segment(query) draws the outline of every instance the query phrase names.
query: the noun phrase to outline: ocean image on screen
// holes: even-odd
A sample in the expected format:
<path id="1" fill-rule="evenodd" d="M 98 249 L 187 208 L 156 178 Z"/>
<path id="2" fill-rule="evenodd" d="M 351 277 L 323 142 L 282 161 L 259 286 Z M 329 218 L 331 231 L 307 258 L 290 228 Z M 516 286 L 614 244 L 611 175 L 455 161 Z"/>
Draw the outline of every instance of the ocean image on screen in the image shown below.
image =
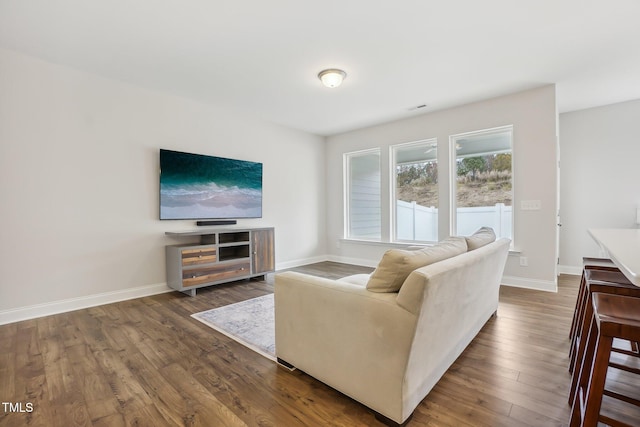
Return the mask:
<path id="1" fill-rule="evenodd" d="M 218 219 L 241 218 L 257 218 L 262 216 L 262 163 L 252 162 L 165 150 L 160 150 L 160 219 Z"/>

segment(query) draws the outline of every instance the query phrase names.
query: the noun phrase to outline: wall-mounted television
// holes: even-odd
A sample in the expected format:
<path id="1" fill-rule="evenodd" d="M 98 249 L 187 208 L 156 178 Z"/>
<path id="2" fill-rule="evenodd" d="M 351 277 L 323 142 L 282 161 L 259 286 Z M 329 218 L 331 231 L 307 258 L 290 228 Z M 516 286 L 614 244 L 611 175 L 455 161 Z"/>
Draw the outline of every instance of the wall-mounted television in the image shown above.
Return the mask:
<path id="1" fill-rule="evenodd" d="M 262 218 L 262 163 L 160 149 L 160 219 L 223 219 Z"/>

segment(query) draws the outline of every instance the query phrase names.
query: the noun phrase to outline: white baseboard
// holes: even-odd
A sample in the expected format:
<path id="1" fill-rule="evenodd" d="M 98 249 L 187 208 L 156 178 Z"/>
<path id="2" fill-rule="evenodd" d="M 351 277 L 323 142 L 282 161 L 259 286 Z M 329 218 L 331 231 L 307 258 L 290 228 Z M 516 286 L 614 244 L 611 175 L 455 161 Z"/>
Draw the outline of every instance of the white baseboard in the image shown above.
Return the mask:
<path id="1" fill-rule="evenodd" d="M 173 291 L 165 282 L 123 290 L 109 292 L 86 296 L 0 311 L 0 325 L 47 316 L 111 303 L 154 295 Z M 376 267 L 378 261 L 330 255 L 322 255 L 313 257 L 285 262 L 277 264 L 277 270 L 281 270 L 325 261 L 329 261 L 369 267 Z M 508 276 L 503 276 L 502 285 L 545 291 L 557 292 L 557 282 L 547 281 Z M 573 267 L 564 266 L 559 269 L 564 274 L 580 274 L 580 268 L 577 273 L 573 273 Z"/>
<path id="2" fill-rule="evenodd" d="M 117 291 L 109 292 L 57 301 L 12 309 L 0 311 L 0 325 L 56 314 L 122 301 L 174 291 L 164 283 L 150 285 Z"/>
<path id="3" fill-rule="evenodd" d="M 502 281 L 502 285 L 529 289 L 553 292 L 557 292 L 557 283 L 554 281 L 549 281 L 510 276 L 503 276 Z M 377 260 L 373 261 L 364 259 L 352 258 L 332 255 L 328 255 L 326 260 L 330 261 L 356 265 L 375 268 L 379 264 Z"/>
<path id="4" fill-rule="evenodd" d="M 139 287 L 118 291 L 108 292 L 46 303 L 0 311 L 0 325 L 52 315 L 111 303 L 154 295 L 173 291 L 173 289 L 168 287 L 165 282 L 156 284 Z M 278 270 L 296 267 L 309 264 L 325 261 L 327 260 L 327 255 L 319 256 L 280 263 L 276 266 Z"/>
<path id="5" fill-rule="evenodd" d="M 503 276 L 501 283 L 502 285 L 507 286 L 537 290 L 553 292 L 557 292 L 557 281 L 551 281 L 535 279 L 531 279 L 519 277 L 511 276 Z"/>
<path id="6" fill-rule="evenodd" d="M 575 266 L 559 265 L 558 268 L 558 273 L 561 274 L 566 274 L 582 276 L 582 266 Z"/>

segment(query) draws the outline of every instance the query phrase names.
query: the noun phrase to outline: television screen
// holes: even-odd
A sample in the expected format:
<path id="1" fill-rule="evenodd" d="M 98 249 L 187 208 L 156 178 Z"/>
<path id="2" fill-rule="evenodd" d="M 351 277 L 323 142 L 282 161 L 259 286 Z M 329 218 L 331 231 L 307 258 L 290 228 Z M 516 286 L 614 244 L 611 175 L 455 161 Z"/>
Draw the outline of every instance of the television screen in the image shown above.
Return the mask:
<path id="1" fill-rule="evenodd" d="M 221 219 L 254 218 L 262 217 L 262 163 L 253 162 L 210 156 L 160 149 L 160 219 Z"/>

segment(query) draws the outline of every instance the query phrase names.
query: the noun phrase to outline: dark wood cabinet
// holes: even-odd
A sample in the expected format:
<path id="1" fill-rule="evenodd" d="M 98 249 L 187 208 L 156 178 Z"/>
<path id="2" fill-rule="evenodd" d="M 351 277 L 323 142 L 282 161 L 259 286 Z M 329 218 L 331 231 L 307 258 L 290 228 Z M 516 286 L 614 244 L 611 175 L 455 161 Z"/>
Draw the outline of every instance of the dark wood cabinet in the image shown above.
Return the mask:
<path id="1" fill-rule="evenodd" d="M 275 269 L 275 252 L 274 229 L 263 229 L 261 230 L 254 230 L 252 233 L 252 248 L 253 252 L 252 263 L 252 274 L 262 274 L 274 271 Z"/>

